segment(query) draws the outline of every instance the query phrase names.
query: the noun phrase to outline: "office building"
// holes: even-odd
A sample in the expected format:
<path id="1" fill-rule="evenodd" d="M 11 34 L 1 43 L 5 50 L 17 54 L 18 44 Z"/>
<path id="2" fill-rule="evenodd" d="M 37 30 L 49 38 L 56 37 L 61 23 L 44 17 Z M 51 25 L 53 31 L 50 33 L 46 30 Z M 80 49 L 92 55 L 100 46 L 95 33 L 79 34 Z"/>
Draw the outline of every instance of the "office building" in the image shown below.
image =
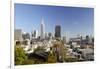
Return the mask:
<path id="1" fill-rule="evenodd" d="M 55 37 L 57 38 L 61 38 L 61 26 L 60 25 L 56 25 L 55 28 Z"/>
<path id="2" fill-rule="evenodd" d="M 40 37 L 41 39 L 45 39 L 45 28 L 44 19 L 42 18 L 41 26 L 40 31 Z"/>
<path id="3" fill-rule="evenodd" d="M 20 29 L 15 29 L 14 32 L 14 40 L 17 41 L 22 41 L 22 30 Z"/>
<path id="4" fill-rule="evenodd" d="M 29 39 L 30 41 L 30 34 L 29 33 L 25 33 L 25 31 L 22 35 L 23 40 Z"/>
<path id="5" fill-rule="evenodd" d="M 31 37 L 34 38 L 38 38 L 38 32 L 39 31 L 35 30 L 33 32 L 32 30 Z"/>

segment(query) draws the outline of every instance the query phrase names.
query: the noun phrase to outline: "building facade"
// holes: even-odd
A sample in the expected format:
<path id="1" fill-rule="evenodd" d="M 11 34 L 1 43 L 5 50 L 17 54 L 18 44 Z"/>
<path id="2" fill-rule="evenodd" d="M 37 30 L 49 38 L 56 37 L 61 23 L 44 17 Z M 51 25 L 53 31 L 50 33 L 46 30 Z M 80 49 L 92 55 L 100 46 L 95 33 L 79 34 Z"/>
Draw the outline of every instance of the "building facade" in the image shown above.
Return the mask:
<path id="1" fill-rule="evenodd" d="M 45 28 L 44 19 L 42 18 L 41 26 L 40 31 L 40 38 L 43 39 L 45 38 Z"/>
<path id="2" fill-rule="evenodd" d="M 14 40 L 17 41 L 21 41 L 22 39 L 22 30 L 20 29 L 15 29 L 14 32 Z"/>
<path id="3" fill-rule="evenodd" d="M 56 25 L 55 28 L 55 38 L 61 38 L 61 26 L 60 25 Z"/>

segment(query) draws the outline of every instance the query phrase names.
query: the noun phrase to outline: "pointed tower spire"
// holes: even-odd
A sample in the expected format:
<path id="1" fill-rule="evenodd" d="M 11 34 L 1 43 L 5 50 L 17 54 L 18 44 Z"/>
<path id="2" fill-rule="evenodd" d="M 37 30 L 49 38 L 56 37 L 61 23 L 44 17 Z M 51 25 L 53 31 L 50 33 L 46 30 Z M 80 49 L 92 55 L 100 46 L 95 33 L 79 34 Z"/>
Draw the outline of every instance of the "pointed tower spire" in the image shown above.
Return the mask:
<path id="1" fill-rule="evenodd" d="M 43 17 L 42 16 L 41 28 L 40 35 L 41 39 L 44 39 L 45 37 L 45 26 Z"/>
<path id="2" fill-rule="evenodd" d="M 44 24 L 44 18 L 42 16 L 42 20 L 41 24 Z"/>

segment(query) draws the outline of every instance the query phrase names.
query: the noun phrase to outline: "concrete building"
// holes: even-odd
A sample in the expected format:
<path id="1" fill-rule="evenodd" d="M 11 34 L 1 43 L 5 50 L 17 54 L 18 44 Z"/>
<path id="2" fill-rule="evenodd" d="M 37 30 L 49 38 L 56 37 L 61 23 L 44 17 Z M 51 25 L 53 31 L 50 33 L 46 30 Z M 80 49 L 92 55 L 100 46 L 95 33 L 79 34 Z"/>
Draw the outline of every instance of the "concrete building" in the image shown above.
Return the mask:
<path id="1" fill-rule="evenodd" d="M 28 33 L 23 33 L 22 36 L 23 40 L 29 39 L 30 41 L 30 34 Z"/>
<path id="2" fill-rule="evenodd" d="M 53 38 L 52 32 L 51 34 L 49 31 L 48 35 L 49 39 Z"/>
<path id="3" fill-rule="evenodd" d="M 82 56 L 83 56 L 85 60 L 94 60 L 94 50 L 89 48 L 88 48 L 84 50 Z"/>
<path id="4" fill-rule="evenodd" d="M 17 41 L 22 41 L 22 30 L 20 29 L 15 29 L 14 32 L 14 40 Z"/>
<path id="5" fill-rule="evenodd" d="M 45 38 L 45 28 L 44 19 L 42 18 L 41 26 L 40 31 L 40 38 L 43 39 Z"/>
<path id="6" fill-rule="evenodd" d="M 65 44 L 66 42 L 66 36 L 63 36 L 62 39 Z"/>
<path id="7" fill-rule="evenodd" d="M 38 32 L 39 31 L 35 30 L 33 32 L 32 30 L 31 37 L 34 38 L 38 38 Z"/>

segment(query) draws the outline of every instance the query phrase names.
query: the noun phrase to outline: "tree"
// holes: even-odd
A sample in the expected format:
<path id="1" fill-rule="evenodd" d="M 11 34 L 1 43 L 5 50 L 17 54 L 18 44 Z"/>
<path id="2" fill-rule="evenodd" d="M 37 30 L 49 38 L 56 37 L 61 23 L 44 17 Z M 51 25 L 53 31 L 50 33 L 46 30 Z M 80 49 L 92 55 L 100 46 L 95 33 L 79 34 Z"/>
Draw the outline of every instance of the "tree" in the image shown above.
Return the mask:
<path id="1" fill-rule="evenodd" d="M 16 47 L 15 45 L 15 55 L 14 53 L 15 57 L 14 55 L 15 61 L 15 65 L 21 65 L 26 58 L 27 58 L 24 51 L 21 47 Z"/>
<path id="2" fill-rule="evenodd" d="M 28 64 L 26 65 L 30 64 L 34 64 L 34 61 L 30 59 L 27 59 L 23 61 L 22 64 L 23 65 L 25 65 Z"/>
<path id="3" fill-rule="evenodd" d="M 56 53 L 51 53 L 49 52 L 47 63 L 56 63 L 57 62 L 57 58 L 55 54 Z"/>
<path id="4" fill-rule="evenodd" d="M 66 58 L 65 61 L 66 62 L 77 62 L 79 60 L 76 58 L 68 57 L 70 58 Z"/>

